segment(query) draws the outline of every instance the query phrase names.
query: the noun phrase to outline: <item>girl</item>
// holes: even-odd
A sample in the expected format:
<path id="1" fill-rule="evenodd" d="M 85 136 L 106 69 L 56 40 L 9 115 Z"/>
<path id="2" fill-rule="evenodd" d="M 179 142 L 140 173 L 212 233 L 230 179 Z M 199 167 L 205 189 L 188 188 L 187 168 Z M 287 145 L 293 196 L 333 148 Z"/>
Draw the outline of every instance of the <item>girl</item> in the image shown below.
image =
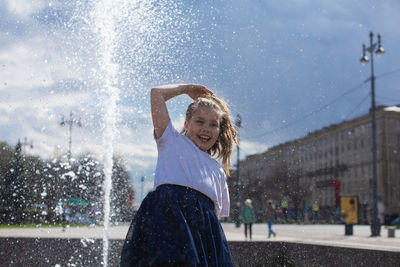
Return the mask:
<path id="1" fill-rule="evenodd" d="M 216 97 L 212 92 L 202 85 L 189 84 L 157 86 L 151 90 L 151 108 L 154 131 L 158 152 L 158 158 L 154 183 L 155 190 L 149 193 L 142 203 L 130 226 L 122 251 L 121 260 L 121 266 L 233 266 L 230 251 L 222 228 L 217 217 L 229 216 L 229 194 L 227 186 L 225 173 L 229 174 L 229 165 L 232 148 L 236 141 L 236 131 L 231 123 L 228 109 L 223 101 Z M 183 131 L 179 134 L 172 126 L 165 101 L 182 94 L 187 94 L 195 101 L 187 108 Z M 221 159 L 223 168 L 219 164 L 215 159 Z"/>

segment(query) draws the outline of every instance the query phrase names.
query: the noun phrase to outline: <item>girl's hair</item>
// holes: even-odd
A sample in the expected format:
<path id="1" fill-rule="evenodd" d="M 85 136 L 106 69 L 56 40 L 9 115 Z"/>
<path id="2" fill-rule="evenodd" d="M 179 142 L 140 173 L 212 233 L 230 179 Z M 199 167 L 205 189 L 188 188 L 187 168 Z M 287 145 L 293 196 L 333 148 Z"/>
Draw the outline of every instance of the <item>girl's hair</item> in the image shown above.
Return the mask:
<path id="1" fill-rule="evenodd" d="M 218 159 L 222 158 L 222 164 L 225 170 L 225 172 L 229 177 L 229 172 L 230 158 L 232 151 L 233 145 L 238 143 L 236 138 L 237 132 L 235 128 L 231 123 L 229 111 L 224 101 L 213 95 L 211 96 L 198 98 L 195 102 L 191 103 L 188 107 L 185 120 L 189 121 L 198 108 L 204 107 L 213 108 L 219 113 L 220 117 L 220 133 L 218 138 L 216 142 L 207 152 L 209 154 L 216 157 Z M 186 134 L 185 129 L 181 133 Z"/>

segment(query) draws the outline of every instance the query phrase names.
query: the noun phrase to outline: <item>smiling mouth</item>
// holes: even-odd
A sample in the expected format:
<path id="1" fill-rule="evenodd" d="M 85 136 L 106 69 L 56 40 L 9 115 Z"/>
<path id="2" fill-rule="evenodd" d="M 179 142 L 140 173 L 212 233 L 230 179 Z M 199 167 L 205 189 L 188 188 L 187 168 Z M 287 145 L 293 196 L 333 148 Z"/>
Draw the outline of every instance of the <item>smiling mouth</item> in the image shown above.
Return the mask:
<path id="1" fill-rule="evenodd" d="M 211 137 L 204 135 L 200 135 L 198 136 L 200 140 L 204 142 L 208 142 L 211 138 Z"/>

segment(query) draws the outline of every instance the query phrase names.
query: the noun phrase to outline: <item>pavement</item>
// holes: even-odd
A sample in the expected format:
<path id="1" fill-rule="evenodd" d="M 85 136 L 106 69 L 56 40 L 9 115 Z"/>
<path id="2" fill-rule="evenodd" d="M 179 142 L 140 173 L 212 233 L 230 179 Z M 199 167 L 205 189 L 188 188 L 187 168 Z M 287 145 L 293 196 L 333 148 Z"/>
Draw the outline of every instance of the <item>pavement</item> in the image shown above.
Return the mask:
<path id="1" fill-rule="evenodd" d="M 285 242 L 332 246 L 354 248 L 400 252 L 400 230 L 396 230 L 394 238 L 389 238 L 387 229 L 382 225 L 380 237 L 370 237 L 370 226 L 366 225 L 353 225 L 353 235 L 349 236 L 345 236 L 345 225 L 324 225 L 312 224 L 308 225 L 286 224 L 279 224 L 272 226 L 277 235 L 276 237 L 267 238 L 267 233 L 268 229 L 266 224 L 253 224 L 253 230 L 252 241 L 257 242 Z M 86 226 L 82 227 L 67 227 L 64 232 L 61 227 L 47 228 L 42 227 L 32 228 L 0 228 L 0 237 L 29 238 L 67 238 L 87 240 L 94 239 L 103 239 L 105 232 L 104 228 L 100 226 Z M 244 238 L 244 225 L 238 228 L 232 223 L 221 223 L 228 241 L 251 241 Z M 128 230 L 129 224 L 109 227 L 108 235 L 110 239 L 123 240 Z"/>

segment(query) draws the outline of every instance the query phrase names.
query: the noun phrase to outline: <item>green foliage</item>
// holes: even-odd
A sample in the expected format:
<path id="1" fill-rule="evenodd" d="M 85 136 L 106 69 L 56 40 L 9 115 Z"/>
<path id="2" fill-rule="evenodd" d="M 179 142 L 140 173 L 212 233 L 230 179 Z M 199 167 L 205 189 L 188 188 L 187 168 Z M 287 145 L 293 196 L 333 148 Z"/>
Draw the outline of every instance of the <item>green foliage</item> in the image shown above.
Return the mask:
<path id="1" fill-rule="evenodd" d="M 60 159 L 44 160 L 38 157 L 26 155 L 21 151 L 21 143 L 18 142 L 14 148 L 5 142 L 0 142 L 0 224 L 49 223 L 60 223 L 60 216 L 54 212 L 58 202 L 62 199 L 80 199 L 90 204 L 87 208 L 78 211 L 82 213 L 88 213 L 90 206 L 96 206 L 100 212 L 103 208 L 103 184 L 104 176 L 102 164 L 89 154 L 82 155 L 70 162 L 65 162 Z M 115 157 L 112 176 L 113 188 L 111 196 L 112 216 L 112 221 L 126 221 L 130 220 L 133 212 L 128 204 L 131 189 L 129 182 L 130 178 L 121 158 Z M 44 208 L 38 211 L 39 206 Z"/>

